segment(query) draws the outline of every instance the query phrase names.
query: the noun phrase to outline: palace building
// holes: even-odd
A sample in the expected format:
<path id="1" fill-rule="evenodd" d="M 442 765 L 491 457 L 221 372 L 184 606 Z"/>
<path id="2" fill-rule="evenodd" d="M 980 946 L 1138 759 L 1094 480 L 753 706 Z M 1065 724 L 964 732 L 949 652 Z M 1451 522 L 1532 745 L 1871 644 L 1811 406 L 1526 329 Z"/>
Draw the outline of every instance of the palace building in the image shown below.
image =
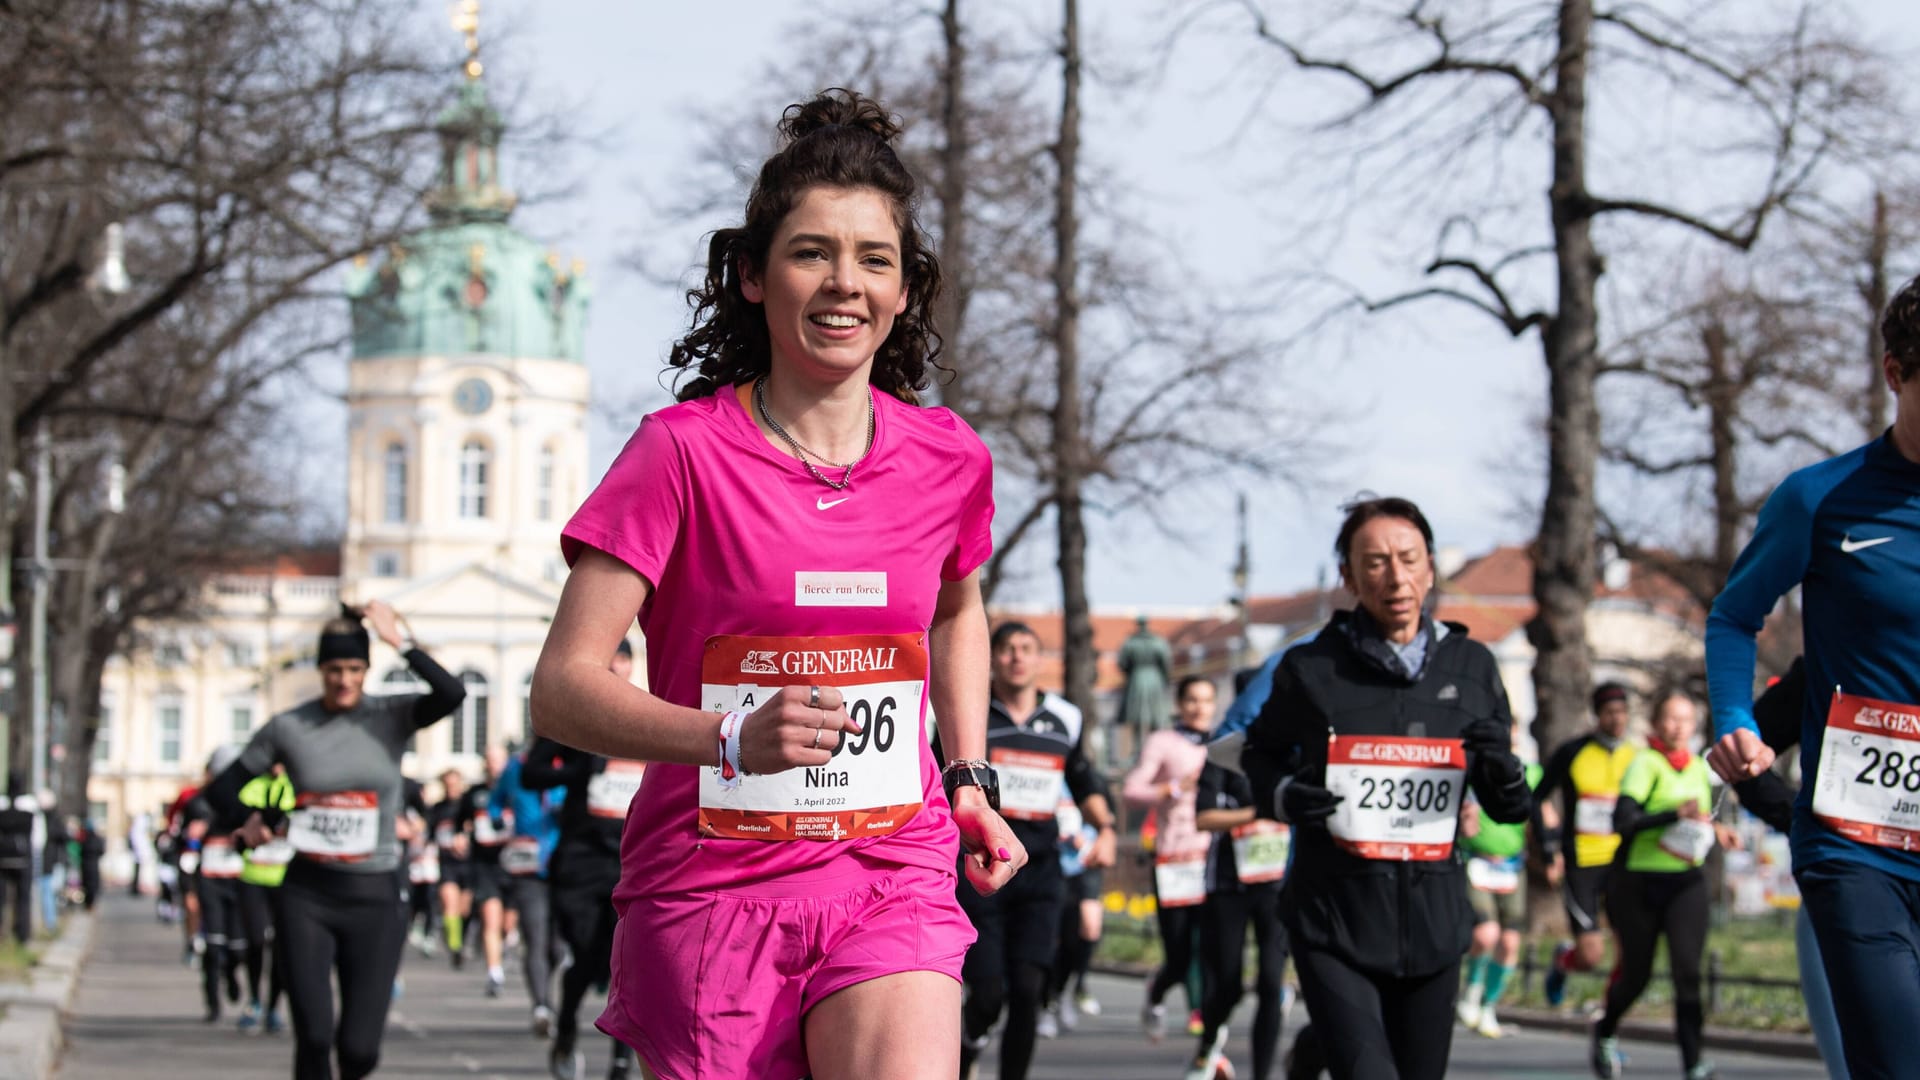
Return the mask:
<path id="1" fill-rule="evenodd" d="M 489 102 L 477 61 L 470 61 L 456 99 L 435 121 L 440 141 L 438 182 L 425 198 L 430 224 L 405 242 L 357 263 L 345 276 L 351 313 L 345 534 L 336 547 L 237 562 L 208 583 L 201 619 L 141 627 L 138 648 L 107 666 L 89 798 L 94 817 L 120 845 L 134 814 L 159 811 L 184 784 L 196 782 L 215 747 L 243 740 L 269 716 L 320 692 L 313 656 L 318 629 L 345 602 L 385 599 L 406 617 L 419 643 L 467 684 L 468 697 L 459 713 L 421 733 L 406 765 L 411 776 L 429 778 L 451 765 L 478 775 L 483 749 L 529 736 L 528 687 L 565 574 L 558 531 L 588 492 L 588 371 L 581 354 L 590 292 L 581 267 L 546 250 L 510 223 L 516 198 L 502 183 L 497 154 L 505 123 Z M 368 693 L 401 692 L 415 687 L 400 657 L 375 639 Z"/>

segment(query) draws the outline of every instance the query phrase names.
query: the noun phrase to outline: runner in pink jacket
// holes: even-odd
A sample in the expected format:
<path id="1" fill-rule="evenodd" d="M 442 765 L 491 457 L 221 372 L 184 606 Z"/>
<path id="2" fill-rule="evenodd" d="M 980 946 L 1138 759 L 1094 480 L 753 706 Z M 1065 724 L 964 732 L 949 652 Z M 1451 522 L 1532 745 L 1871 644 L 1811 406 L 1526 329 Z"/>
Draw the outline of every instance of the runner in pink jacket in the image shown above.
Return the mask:
<path id="1" fill-rule="evenodd" d="M 1122 795 L 1130 805 L 1154 809 L 1158 829 L 1154 852 L 1156 911 L 1162 938 L 1164 962 L 1149 985 L 1141 1021 L 1148 1038 L 1157 1043 L 1165 1037 L 1165 995 L 1172 986 L 1185 982 L 1192 964 L 1200 905 L 1205 898 L 1205 867 L 1212 838 L 1196 828 L 1194 793 L 1207 758 L 1206 743 L 1216 721 L 1216 693 L 1212 682 L 1198 676 L 1186 676 L 1176 687 L 1177 726 L 1152 733 L 1143 744 L 1138 762 L 1124 779 Z M 1200 1003 L 1198 989 L 1188 986 L 1190 1012 L 1197 1014 Z"/>

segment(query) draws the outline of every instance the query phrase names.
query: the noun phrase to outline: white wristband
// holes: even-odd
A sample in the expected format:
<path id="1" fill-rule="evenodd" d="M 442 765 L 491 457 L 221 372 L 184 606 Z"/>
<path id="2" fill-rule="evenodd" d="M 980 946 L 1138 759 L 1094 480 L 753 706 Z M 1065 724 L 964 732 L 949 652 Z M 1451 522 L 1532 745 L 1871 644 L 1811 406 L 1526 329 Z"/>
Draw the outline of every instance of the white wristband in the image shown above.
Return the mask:
<path id="1" fill-rule="evenodd" d="M 740 757 L 740 735 L 748 714 L 736 710 L 725 713 L 721 720 L 719 732 L 719 784 L 723 790 L 732 790 L 738 787 L 744 772 Z"/>

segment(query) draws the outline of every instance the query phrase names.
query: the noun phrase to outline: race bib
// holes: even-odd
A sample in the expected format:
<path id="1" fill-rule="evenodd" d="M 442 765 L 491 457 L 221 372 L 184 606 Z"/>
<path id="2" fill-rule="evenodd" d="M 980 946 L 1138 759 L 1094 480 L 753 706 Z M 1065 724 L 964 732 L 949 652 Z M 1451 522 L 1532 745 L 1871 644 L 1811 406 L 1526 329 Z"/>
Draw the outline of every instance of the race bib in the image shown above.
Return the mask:
<path id="1" fill-rule="evenodd" d="M 435 842 L 440 848 L 451 849 L 454 845 L 457 833 L 455 828 L 451 822 L 443 822 L 435 829 Z"/>
<path id="2" fill-rule="evenodd" d="M 1056 818 L 1065 766 L 1065 755 L 1007 748 L 991 749 L 988 758 L 998 777 L 1000 793 L 1000 814 L 1007 819 L 1041 821 Z"/>
<path id="3" fill-rule="evenodd" d="M 501 852 L 500 863 L 503 869 L 511 876 L 528 876 L 537 875 L 541 869 L 540 846 L 537 838 L 521 837 L 509 841 Z"/>
<path id="4" fill-rule="evenodd" d="M 1511 894 L 1519 888 L 1522 878 L 1522 861 L 1520 857 L 1498 858 L 1475 856 L 1468 860 L 1467 873 L 1470 885 L 1484 892 L 1502 895 Z"/>
<path id="5" fill-rule="evenodd" d="M 189 875 L 196 873 L 200 865 L 200 854 L 195 851 L 182 852 L 179 858 L 179 872 Z"/>
<path id="6" fill-rule="evenodd" d="M 600 818 L 622 820 L 627 816 L 629 806 L 640 789 L 646 766 L 644 762 L 624 760 L 608 760 L 602 770 L 591 778 L 587 786 L 587 802 L 590 815 Z"/>
<path id="7" fill-rule="evenodd" d="M 1380 736 L 1350 736 L 1331 739 L 1326 774 L 1328 790 L 1345 797 L 1328 821 L 1329 832 L 1342 848 L 1365 859 L 1435 861 L 1451 857 L 1464 783 L 1465 753 L 1461 740 Z"/>
<path id="8" fill-rule="evenodd" d="M 207 840 L 200 853 L 200 871 L 203 877 L 219 879 L 237 878 L 245 866 L 245 858 L 228 839 Z"/>
<path id="9" fill-rule="evenodd" d="M 1835 692 L 1828 714 L 1812 808 L 1816 817 L 1841 835 L 1858 842 L 1905 851 L 1920 850 L 1920 708 Z"/>
<path id="10" fill-rule="evenodd" d="M 504 827 L 495 825 L 491 815 L 484 812 L 473 817 L 473 839 L 476 844 L 487 847 L 494 847 L 505 843 L 508 837 Z"/>
<path id="11" fill-rule="evenodd" d="M 1194 855 L 1171 857 L 1155 862 L 1156 903 L 1164 909 L 1199 905 L 1206 898 L 1206 855 L 1204 851 Z"/>
<path id="12" fill-rule="evenodd" d="M 1615 833 L 1614 814 L 1616 798 L 1607 796 L 1586 796 L 1578 799 L 1575 804 L 1574 813 L 1575 832 L 1580 835 L 1611 835 Z"/>
<path id="13" fill-rule="evenodd" d="M 702 836 L 769 841 L 801 840 L 838 841 L 891 834 L 913 819 L 922 806 L 922 710 L 928 661 L 924 633 L 827 637 L 714 636 L 706 641 L 702 663 L 702 708 L 718 713 L 737 710 L 750 714 L 783 687 L 832 686 L 843 694 L 850 719 L 862 729 L 859 734 L 845 732 L 827 764 L 766 775 L 745 775 L 731 791 L 722 787 L 717 764 L 700 771 L 698 828 Z"/>
<path id="14" fill-rule="evenodd" d="M 1682 819 L 1663 829 L 1658 846 L 1669 854 L 1695 865 L 1703 863 L 1716 842 L 1716 836 L 1711 821 Z"/>
<path id="15" fill-rule="evenodd" d="M 372 855 L 378 841 L 379 811 L 377 794 L 370 791 L 319 793 L 300 793 L 297 798 L 296 810 L 291 814 L 288 841 L 299 855 L 321 862 L 358 862 Z"/>
<path id="16" fill-rule="evenodd" d="M 1258 819 L 1252 822 L 1235 827 L 1231 834 L 1238 878 L 1244 884 L 1255 884 L 1281 880 L 1286 873 L 1290 851 L 1291 832 L 1287 826 L 1270 820 Z"/>
<path id="17" fill-rule="evenodd" d="M 408 867 L 408 879 L 411 884 L 434 884 L 440 880 L 440 868 L 437 847 L 429 846 L 410 859 Z"/>
<path id="18" fill-rule="evenodd" d="M 266 844 L 257 846 L 249 850 L 246 857 L 252 865 L 263 867 L 283 867 L 289 865 L 295 853 L 291 844 L 284 838 L 276 838 Z"/>

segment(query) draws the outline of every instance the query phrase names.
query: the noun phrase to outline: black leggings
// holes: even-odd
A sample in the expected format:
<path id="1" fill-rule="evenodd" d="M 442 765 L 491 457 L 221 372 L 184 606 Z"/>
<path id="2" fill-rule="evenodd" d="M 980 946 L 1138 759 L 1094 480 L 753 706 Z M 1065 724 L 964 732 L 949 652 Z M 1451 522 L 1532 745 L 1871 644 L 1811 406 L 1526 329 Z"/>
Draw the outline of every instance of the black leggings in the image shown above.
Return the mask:
<path id="1" fill-rule="evenodd" d="M 1058 943 L 1052 968 L 1049 973 L 1044 998 L 1048 1004 L 1057 1002 L 1070 991 L 1077 992 L 1084 989 L 1086 977 L 1098 940 L 1088 940 L 1082 934 L 1081 903 L 1069 888 L 1067 898 L 1062 904 Z"/>
<path id="2" fill-rule="evenodd" d="M 1676 1034 L 1684 1067 L 1690 1069 L 1700 1061 L 1704 1015 L 1701 993 L 1701 965 L 1709 919 L 1709 898 L 1704 874 L 1698 868 L 1676 873 L 1638 872 L 1616 868 L 1611 878 L 1606 906 L 1618 943 L 1618 965 L 1607 992 L 1605 1012 L 1595 1030 L 1600 1037 L 1614 1037 L 1621 1020 L 1646 988 L 1652 975 L 1656 945 L 1663 932 L 1667 938 L 1674 993 Z"/>
<path id="3" fill-rule="evenodd" d="M 276 888 L 243 882 L 239 885 L 240 895 L 240 908 L 246 927 L 246 947 L 245 958 L 248 994 L 251 1003 L 262 1005 L 267 1013 L 277 1009 L 283 990 L 284 973 L 282 951 L 275 943 L 276 938 L 274 909 L 278 906 Z M 263 971 L 267 978 L 267 991 L 263 1000 L 261 989 Z"/>
<path id="4" fill-rule="evenodd" d="M 1056 948 L 1065 893 L 1057 862 L 1050 853 L 1030 864 L 998 893 L 982 898 L 961 878 L 957 896 L 979 935 L 963 961 L 962 976 L 966 991 L 963 1020 L 962 1073 L 976 1058 L 973 1041 L 984 1038 L 1003 1011 L 1007 1015 L 1000 1056 L 1001 1080 L 1024 1080 L 1032 1061 L 1040 1008 Z"/>
<path id="5" fill-rule="evenodd" d="M 1218 1029 L 1227 1022 L 1245 991 L 1245 934 L 1251 926 L 1260 958 L 1255 987 L 1257 1006 L 1252 1034 L 1254 1080 L 1266 1080 L 1271 1075 L 1282 1024 L 1281 1007 L 1283 975 L 1288 953 L 1288 939 L 1278 917 L 1278 888 L 1270 886 L 1238 891 L 1217 891 L 1208 895 L 1200 922 L 1201 953 L 1209 989 L 1203 1009 L 1205 1028 L 1199 1044 L 1202 1053 L 1210 1047 Z"/>
<path id="6" fill-rule="evenodd" d="M 555 1031 L 555 1049 L 570 1053 L 576 1044 L 580 1006 L 589 990 L 597 986 L 604 990 L 610 978 L 610 964 L 617 917 L 610 898 L 618 879 L 618 864 L 603 868 L 612 872 L 578 876 L 558 876 L 550 883 L 554 930 L 571 951 L 572 961 L 561 981 L 561 996 Z M 612 1056 L 614 1064 L 632 1060 L 633 1049 L 614 1038 Z"/>
<path id="7" fill-rule="evenodd" d="M 221 1012 L 221 983 L 234 982 L 248 946 L 248 938 L 240 901 L 240 884 L 236 879 L 195 877 L 201 908 L 201 928 L 205 949 L 201 959 L 204 1000 L 209 1020 L 217 1019 Z"/>
<path id="8" fill-rule="evenodd" d="M 1356 969 L 1334 954 L 1295 944 L 1294 965 L 1328 1071 L 1335 1080 L 1442 1080 L 1449 1061 L 1460 966 L 1457 958 L 1441 971 L 1409 978 L 1372 974 Z"/>
<path id="9" fill-rule="evenodd" d="M 1191 980 L 1196 941 L 1198 916 L 1203 910 L 1201 904 L 1170 908 L 1157 906 L 1157 918 L 1163 946 L 1163 962 L 1149 987 L 1149 1002 L 1159 1005 L 1174 985 L 1186 985 L 1190 1009 L 1201 1008 L 1205 994 L 1205 979 L 1203 975 L 1200 995 L 1196 996 Z"/>
<path id="10" fill-rule="evenodd" d="M 281 890 L 283 920 L 278 937 L 286 956 L 287 987 L 295 1039 L 294 1076 L 297 1080 L 332 1080 L 332 1057 L 337 1051 L 339 1080 L 360 1080 L 376 1068 L 405 933 L 392 873 L 354 873 L 324 869 L 296 859 Z M 340 1005 L 336 1029 L 332 977 L 338 971 Z"/>

